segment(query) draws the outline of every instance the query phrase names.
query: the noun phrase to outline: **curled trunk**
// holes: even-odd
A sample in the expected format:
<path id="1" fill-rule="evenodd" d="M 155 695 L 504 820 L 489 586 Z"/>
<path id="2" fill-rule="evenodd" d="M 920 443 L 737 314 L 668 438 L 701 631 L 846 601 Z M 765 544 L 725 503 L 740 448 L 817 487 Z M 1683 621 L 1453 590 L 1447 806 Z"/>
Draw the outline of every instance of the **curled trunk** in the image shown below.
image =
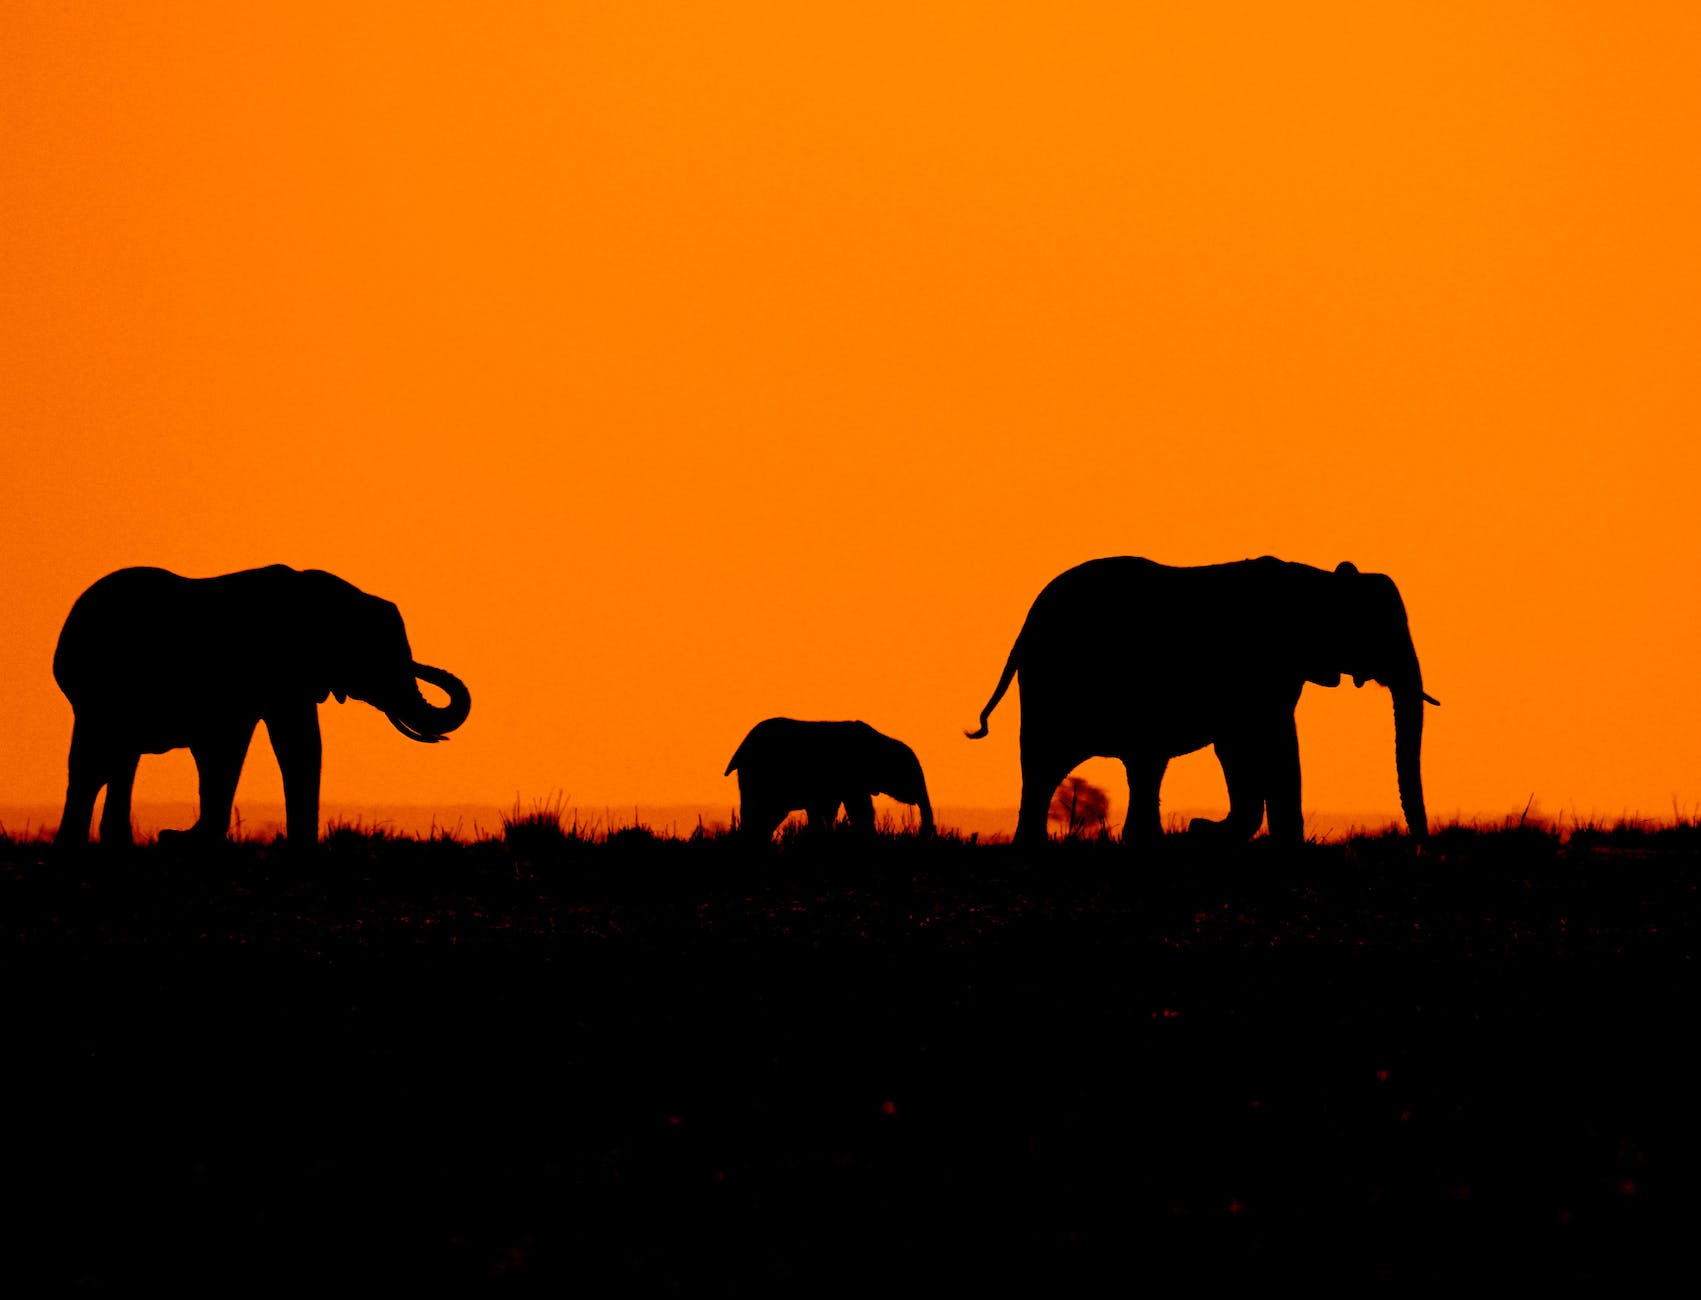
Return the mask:
<path id="1" fill-rule="evenodd" d="M 438 686 L 448 693 L 448 703 L 442 706 L 432 705 L 414 685 L 412 698 L 399 707 L 388 709 L 386 715 L 397 730 L 411 739 L 424 743 L 436 743 L 464 723 L 470 712 L 470 693 L 458 677 L 444 670 L 415 662 L 412 667 L 415 678 Z"/>

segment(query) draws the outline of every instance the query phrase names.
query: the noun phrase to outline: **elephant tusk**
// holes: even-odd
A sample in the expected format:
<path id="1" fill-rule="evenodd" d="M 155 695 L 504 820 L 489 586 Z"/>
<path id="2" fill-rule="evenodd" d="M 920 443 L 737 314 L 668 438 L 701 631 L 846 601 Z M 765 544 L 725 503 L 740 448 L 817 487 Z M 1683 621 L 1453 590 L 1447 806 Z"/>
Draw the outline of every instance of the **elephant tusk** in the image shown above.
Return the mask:
<path id="1" fill-rule="evenodd" d="M 1422 693 L 1422 697 L 1424 701 L 1433 706 L 1440 707 L 1440 701 L 1431 696 L 1427 693 Z"/>
<path id="2" fill-rule="evenodd" d="M 447 735 L 424 733 L 410 726 L 392 714 L 385 714 L 394 728 L 410 739 L 422 743 L 439 743 L 448 739 Z"/>

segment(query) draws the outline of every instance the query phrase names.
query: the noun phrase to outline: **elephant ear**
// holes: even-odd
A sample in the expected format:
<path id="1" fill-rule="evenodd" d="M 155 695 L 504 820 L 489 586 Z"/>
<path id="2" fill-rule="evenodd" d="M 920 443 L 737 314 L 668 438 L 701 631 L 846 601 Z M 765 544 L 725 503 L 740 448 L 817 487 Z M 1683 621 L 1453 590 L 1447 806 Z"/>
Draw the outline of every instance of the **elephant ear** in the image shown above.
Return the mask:
<path id="1" fill-rule="evenodd" d="M 288 668 L 291 676 L 303 681 L 309 694 L 319 702 L 333 696 L 339 705 L 346 702 L 353 684 L 349 679 L 351 666 L 346 645 L 347 629 L 355 624 L 363 607 L 373 599 L 345 580 L 322 570 L 306 570 L 300 574 L 299 598 L 290 611 L 292 642 L 298 647 L 299 661 Z"/>
<path id="2" fill-rule="evenodd" d="M 1327 594 L 1320 605 L 1313 607 L 1316 640 L 1301 669 L 1305 681 L 1327 688 L 1337 688 L 1343 677 L 1339 665 L 1348 637 L 1347 621 L 1342 616 L 1342 593 L 1352 589 L 1324 583 Z M 1333 576 L 1344 578 L 1357 578 L 1361 573 L 1351 561 L 1343 561 L 1333 570 Z"/>

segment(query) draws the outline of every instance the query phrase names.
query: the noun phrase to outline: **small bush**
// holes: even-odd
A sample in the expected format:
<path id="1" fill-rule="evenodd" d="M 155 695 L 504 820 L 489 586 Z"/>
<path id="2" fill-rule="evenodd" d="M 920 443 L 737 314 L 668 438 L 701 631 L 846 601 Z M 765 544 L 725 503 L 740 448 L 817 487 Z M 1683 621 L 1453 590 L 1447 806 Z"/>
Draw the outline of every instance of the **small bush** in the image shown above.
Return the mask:
<path id="1" fill-rule="evenodd" d="M 513 810 L 502 817 L 504 843 L 514 852 L 530 856 L 562 850 L 571 845 L 590 841 L 593 837 L 589 828 L 581 828 L 575 810 L 571 824 L 567 820 L 568 809 L 560 792 L 543 800 L 534 800 L 529 810 L 523 810 L 517 797 Z"/>
<path id="2" fill-rule="evenodd" d="M 1061 824 L 1065 838 L 1075 839 L 1095 835 L 1102 836 L 1108 831 L 1107 822 L 1110 800 L 1104 791 L 1082 778 L 1071 776 L 1062 783 L 1054 795 L 1049 812 L 1050 820 Z"/>

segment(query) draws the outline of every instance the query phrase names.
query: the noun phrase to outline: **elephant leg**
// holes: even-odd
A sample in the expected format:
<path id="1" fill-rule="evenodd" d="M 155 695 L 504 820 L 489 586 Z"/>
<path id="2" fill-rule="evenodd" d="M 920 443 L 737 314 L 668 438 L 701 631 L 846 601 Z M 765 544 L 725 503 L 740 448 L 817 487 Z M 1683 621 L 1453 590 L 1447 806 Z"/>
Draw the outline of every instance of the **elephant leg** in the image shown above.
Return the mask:
<path id="1" fill-rule="evenodd" d="M 1058 787 L 1069 773 L 1086 755 L 1077 756 L 1051 747 L 1029 743 L 1024 739 L 1022 751 L 1022 796 L 1015 843 L 1023 845 L 1043 844 L 1047 841 L 1049 812 L 1052 799 Z"/>
<path id="2" fill-rule="evenodd" d="M 1266 743 L 1265 772 L 1269 833 L 1272 840 L 1293 846 L 1303 843 L 1304 835 L 1301 801 L 1301 776 L 1295 717 L 1288 715 L 1272 726 Z"/>
<path id="3" fill-rule="evenodd" d="M 770 803 L 746 798 L 741 801 L 739 828 L 740 835 L 749 841 L 764 843 L 771 841 L 773 834 L 785 821 L 790 809 L 778 807 Z"/>
<path id="4" fill-rule="evenodd" d="M 199 775 L 200 815 L 190 833 L 201 840 L 222 841 L 228 832 L 232 807 L 240 773 L 257 721 L 253 720 L 191 745 Z"/>
<path id="5" fill-rule="evenodd" d="M 274 752 L 278 760 L 285 793 L 287 841 L 292 847 L 303 848 L 316 844 L 318 839 L 322 765 L 322 742 L 316 703 L 306 702 L 271 714 L 265 719 Z"/>
<path id="6" fill-rule="evenodd" d="M 56 847 L 70 848 L 87 843 L 95 800 L 105 779 L 105 763 L 93 729 L 80 720 L 74 723 L 69 755 L 66 799 L 54 842 Z"/>
<path id="7" fill-rule="evenodd" d="M 133 845 L 132 808 L 133 787 L 140 756 L 136 751 L 113 755 L 107 769 L 107 794 L 100 822 L 100 839 L 103 846 L 128 847 Z"/>
<path id="8" fill-rule="evenodd" d="M 1223 770 L 1230 800 L 1229 814 L 1221 820 L 1194 818 L 1189 827 L 1190 833 L 1220 833 L 1228 837 L 1243 840 L 1253 837 L 1264 818 L 1264 794 L 1266 786 L 1263 765 L 1262 745 L 1243 735 L 1218 739 L 1214 747 Z"/>
<path id="9" fill-rule="evenodd" d="M 875 829 L 875 816 L 872 797 L 865 792 L 857 792 L 846 796 L 843 801 L 846 816 L 853 829 L 862 834 L 872 834 Z"/>
<path id="10" fill-rule="evenodd" d="M 1161 783 L 1167 767 L 1168 757 L 1123 756 L 1123 761 L 1129 785 L 1129 806 L 1123 829 L 1123 838 L 1125 843 L 1156 843 L 1162 836 L 1160 804 Z"/>
<path id="11" fill-rule="evenodd" d="M 823 799 L 807 805 L 806 812 L 809 829 L 813 832 L 823 832 L 831 829 L 835 822 L 842 802 L 836 798 L 829 802 Z"/>

